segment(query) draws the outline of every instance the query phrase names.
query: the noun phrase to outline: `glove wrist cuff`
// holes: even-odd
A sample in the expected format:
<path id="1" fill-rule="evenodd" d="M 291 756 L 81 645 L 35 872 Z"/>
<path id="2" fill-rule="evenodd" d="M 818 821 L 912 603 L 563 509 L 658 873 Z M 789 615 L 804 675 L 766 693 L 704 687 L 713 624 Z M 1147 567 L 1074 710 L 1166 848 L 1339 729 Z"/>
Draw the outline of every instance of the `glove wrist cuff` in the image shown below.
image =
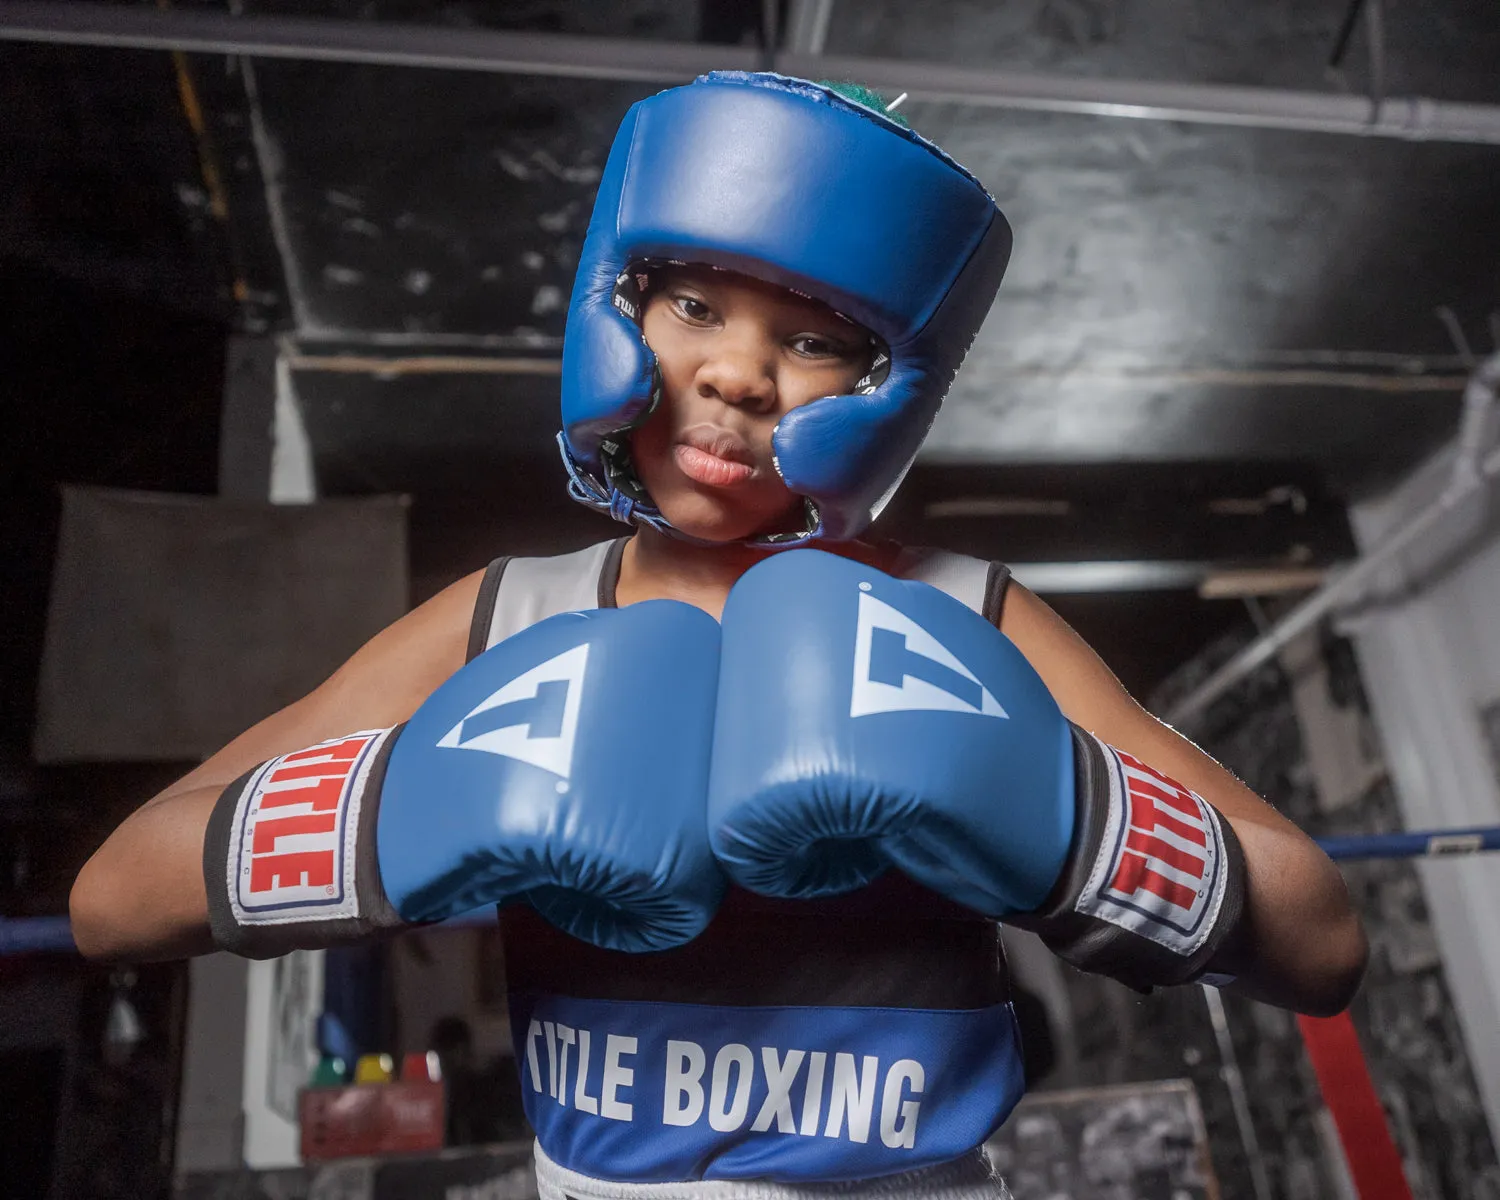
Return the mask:
<path id="1" fill-rule="evenodd" d="M 1158 771 L 1071 723 L 1075 755 L 1075 836 L 1066 867 L 1043 907 L 1013 922 L 1035 931 L 1061 957 L 1084 970 L 1110 975 L 1138 989 L 1189 982 L 1203 976 L 1218 953 L 1238 933 L 1245 913 L 1246 875 L 1243 851 L 1231 826 L 1207 801 Z"/>
<path id="2" fill-rule="evenodd" d="M 297 949 L 314 949 L 363 939 L 404 925 L 381 886 L 375 836 L 380 792 L 389 756 L 401 726 L 390 729 L 363 731 L 274 758 L 251 769 L 221 793 L 204 832 L 203 865 L 212 935 L 218 948 L 249 958 L 273 958 Z"/>

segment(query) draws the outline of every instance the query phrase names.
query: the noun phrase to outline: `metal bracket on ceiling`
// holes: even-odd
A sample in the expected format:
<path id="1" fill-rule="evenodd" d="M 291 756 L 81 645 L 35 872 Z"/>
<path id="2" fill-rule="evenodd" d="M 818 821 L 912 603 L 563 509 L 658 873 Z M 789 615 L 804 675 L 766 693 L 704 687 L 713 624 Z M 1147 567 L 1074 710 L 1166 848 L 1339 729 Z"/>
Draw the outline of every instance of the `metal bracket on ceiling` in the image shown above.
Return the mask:
<path id="1" fill-rule="evenodd" d="M 760 46 L 762 53 L 762 71 L 774 71 L 776 57 L 781 41 L 780 14 L 780 0 L 762 0 L 761 9 L 761 31 Z"/>
<path id="2" fill-rule="evenodd" d="M 785 48 L 794 53 L 808 55 L 820 55 L 824 53 L 834 0 L 790 0 L 785 36 Z"/>
<path id="3" fill-rule="evenodd" d="M 1379 128 L 1385 102 L 1386 48 L 1383 0 L 1350 0 L 1328 60 L 1328 68 L 1342 76 L 1341 68 L 1360 16 L 1366 15 L 1366 44 L 1369 74 L 1367 93 L 1370 105 L 1369 124 L 1372 130 Z"/>
<path id="4" fill-rule="evenodd" d="M 1367 24 L 1367 42 L 1370 76 L 1369 82 L 1370 124 L 1372 128 L 1378 127 L 1384 104 L 1386 61 L 1383 0 L 1366 0 Z"/>

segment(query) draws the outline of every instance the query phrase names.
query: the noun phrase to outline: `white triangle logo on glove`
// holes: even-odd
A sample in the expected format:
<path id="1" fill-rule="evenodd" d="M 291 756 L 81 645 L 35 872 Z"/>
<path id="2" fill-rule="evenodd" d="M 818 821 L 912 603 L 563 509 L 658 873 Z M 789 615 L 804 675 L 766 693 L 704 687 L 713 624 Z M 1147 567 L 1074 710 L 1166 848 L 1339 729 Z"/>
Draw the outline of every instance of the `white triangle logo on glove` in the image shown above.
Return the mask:
<path id="1" fill-rule="evenodd" d="M 851 718 L 900 711 L 949 711 L 1001 718 L 1009 717 L 993 695 L 953 653 L 922 626 L 889 604 L 862 591 L 859 604 L 850 713 Z"/>
<path id="2" fill-rule="evenodd" d="M 509 681 L 476 706 L 437 743 L 439 747 L 481 751 L 520 760 L 567 779 L 570 775 L 589 646 L 585 643 L 557 655 Z"/>

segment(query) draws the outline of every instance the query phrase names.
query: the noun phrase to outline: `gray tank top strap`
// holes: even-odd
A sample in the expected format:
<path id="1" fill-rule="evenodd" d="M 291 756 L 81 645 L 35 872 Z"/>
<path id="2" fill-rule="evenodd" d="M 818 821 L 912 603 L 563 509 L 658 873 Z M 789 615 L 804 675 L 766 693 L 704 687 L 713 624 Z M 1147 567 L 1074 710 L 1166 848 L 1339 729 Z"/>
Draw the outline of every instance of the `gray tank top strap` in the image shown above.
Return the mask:
<path id="1" fill-rule="evenodd" d="M 981 615 L 999 629 L 1011 573 L 1005 564 L 942 550 L 922 547 L 909 547 L 902 550 L 891 573 L 901 578 L 923 582 L 941 590 Z"/>
<path id="2" fill-rule="evenodd" d="M 562 612 L 615 606 L 614 594 L 625 538 L 599 543 L 574 553 L 548 557 L 501 557 L 490 564 L 481 583 L 471 627 L 467 658 L 471 660 L 483 651 L 535 623 Z M 898 577 L 920 581 L 940 589 L 999 627 L 1010 571 L 1004 564 L 930 548 L 903 548 L 891 572 Z"/>
<path id="3" fill-rule="evenodd" d="M 480 653 L 533 624 L 562 612 L 614 607 L 614 589 L 625 538 L 602 542 L 568 554 L 544 557 L 502 557 L 489 564 L 481 584 L 471 625 L 467 659 L 471 660 Z"/>

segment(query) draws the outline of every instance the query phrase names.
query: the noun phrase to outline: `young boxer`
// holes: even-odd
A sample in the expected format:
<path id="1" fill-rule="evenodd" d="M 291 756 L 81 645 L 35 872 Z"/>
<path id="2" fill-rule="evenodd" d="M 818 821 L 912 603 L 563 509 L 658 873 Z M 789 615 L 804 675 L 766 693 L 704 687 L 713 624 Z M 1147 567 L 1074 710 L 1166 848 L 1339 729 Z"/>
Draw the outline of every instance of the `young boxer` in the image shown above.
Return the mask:
<path id="1" fill-rule="evenodd" d="M 545 1199 L 844 1196 L 1003 1197 L 979 1149 L 1021 1096 L 1019 1051 L 996 920 L 1034 929 L 1065 960 L 1141 988 L 1204 980 L 1312 1014 L 1342 1009 L 1361 977 L 1366 943 L 1337 871 L 1312 842 L 1197 749 L 1136 705 L 1088 646 L 999 564 L 858 540 L 901 482 L 999 285 L 1010 250 L 1010 228 L 978 181 L 916 134 L 831 88 L 776 76 L 721 73 L 641 102 L 628 114 L 607 164 L 575 285 L 564 350 L 561 446 L 574 497 L 636 527 L 633 536 L 551 559 L 498 559 L 386 630 L 312 694 L 253 728 L 128 819 L 83 869 L 72 896 L 75 939 L 91 956 L 147 959 L 225 948 L 254 957 L 337 943 L 499 902 L 521 1076 Z"/>

